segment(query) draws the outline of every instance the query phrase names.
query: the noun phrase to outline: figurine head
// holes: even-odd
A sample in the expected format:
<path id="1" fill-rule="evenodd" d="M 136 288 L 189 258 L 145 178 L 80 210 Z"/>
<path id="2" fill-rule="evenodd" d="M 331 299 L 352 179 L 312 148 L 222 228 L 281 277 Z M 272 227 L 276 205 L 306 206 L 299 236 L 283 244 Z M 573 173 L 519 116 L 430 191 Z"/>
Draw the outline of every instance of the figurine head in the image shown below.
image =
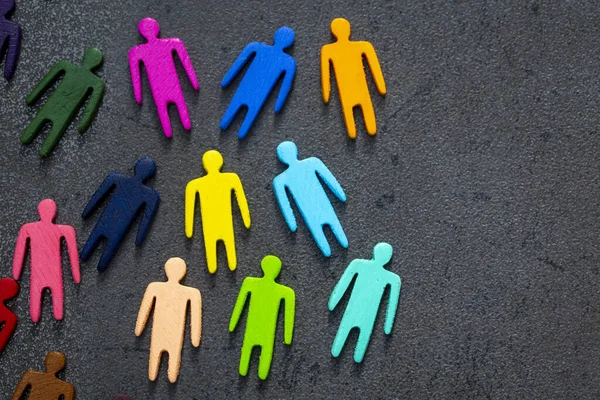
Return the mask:
<path id="1" fill-rule="evenodd" d="M 151 41 L 157 38 L 160 32 L 160 27 L 158 23 L 155 19 L 151 18 L 144 18 L 139 22 L 138 26 L 138 30 L 140 33 L 146 40 Z"/>
<path id="2" fill-rule="evenodd" d="M 379 243 L 374 247 L 373 254 L 373 259 L 381 265 L 387 264 L 390 260 L 392 256 L 393 252 L 392 246 L 387 243 Z"/>
<path id="3" fill-rule="evenodd" d="M 148 157 L 144 157 L 137 161 L 134 167 L 134 172 L 135 176 L 139 178 L 140 181 L 144 182 L 154 176 L 156 169 L 156 165 L 154 161 Z"/>
<path id="4" fill-rule="evenodd" d="M 186 274 L 186 264 L 184 260 L 177 257 L 173 257 L 168 260 L 165 264 L 165 270 L 167 277 L 169 281 L 173 281 L 180 282 Z"/>
<path id="5" fill-rule="evenodd" d="M 284 49 L 290 47 L 293 43 L 295 38 L 295 34 L 293 30 L 289 27 L 283 26 L 276 31 L 274 35 L 274 45 L 279 48 Z"/>
<path id="6" fill-rule="evenodd" d="M 4 0 L 0 1 L 0 16 L 7 16 L 12 13 L 13 10 L 14 12 L 15 5 L 15 1 L 13 0 Z"/>
<path id="7" fill-rule="evenodd" d="M 56 216 L 57 212 L 57 207 L 55 202 L 51 199 L 43 199 L 38 205 L 38 213 L 40 217 L 41 221 L 48 222 L 53 222 Z"/>
<path id="8" fill-rule="evenodd" d="M 0 302 L 10 299 L 16 296 L 19 290 L 19 286 L 17 282 L 10 278 L 4 278 L 0 280 Z"/>
<path id="9" fill-rule="evenodd" d="M 281 260 L 277 257 L 273 255 L 267 255 L 262 259 L 261 263 L 261 267 L 263 271 L 265 277 L 273 279 L 273 280 L 277 278 L 281 270 L 282 264 Z"/>
<path id="10" fill-rule="evenodd" d="M 279 160 L 286 165 L 290 165 L 294 161 L 298 160 L 298 151 L 297 146 L 292 141 L 286 141 L 279 144 L 277 148 L 277 155 Z"/>
<path id="11" fill-rule="evenodd" d="M 47 355 L 45 359 L 46 371 L 55 375 L 59 372 L 65 367 L 66 359 L 64 353 L 51 351 Z"/>
<path id="12" fill-rule="evenodd" d="M 223 157 L 218 151 L 214 150 L 209 150 L 204 154 L 202 158 L 202 162 L 203 166 L 207 173 L 216 172 L 220 171 L 223 164 Z"/>
<path id="13" fill-rule="evenodd" d="M 83 66 L 89 70 L 93 70 L 97 68 L 102 64 L 103 60 L 103 53 L 99 49 L 95 48 L 88 48 L 84 54 L 83 61 Z"/>
<path id="14" fill-rule="evenodd" d="M 337 18 L 332 21 L 330 28 L 333 36 L 339 40 L 348 40 L 350 36 L 351 31 L 350 22 L 343 18 Z"/>

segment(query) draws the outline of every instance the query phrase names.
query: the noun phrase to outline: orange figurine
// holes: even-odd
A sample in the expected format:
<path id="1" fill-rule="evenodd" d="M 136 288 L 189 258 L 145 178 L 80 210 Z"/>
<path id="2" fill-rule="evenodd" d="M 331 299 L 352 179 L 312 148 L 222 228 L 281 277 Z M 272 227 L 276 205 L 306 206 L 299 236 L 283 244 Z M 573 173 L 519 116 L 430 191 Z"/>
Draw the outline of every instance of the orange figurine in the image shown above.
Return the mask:
<path id="1" fill-rule="evenodd" d="M 382 95 L 386 95 L 386 87 L 378 59 L 372 44 L 365 41 L 349 41 L 351 29 L 349 21 L 342 18 L 335 18 L 331 24 L 331 31 L 337 41 L 322 47 L 321 54 L 321 75 L 323 99 L 325 103 L 329 102 L 331 89 L 330 80 L 330 63 L 332 64 L 339 92 L 343 112 L 349 137 L 353 139 L 356 138 L 356 128 L 353 113 L 354 107 L 361 107 L 368 135 L 376 135 L 376 120 L 373 107 L 368 88 L 363 63 L 363 57 L 366 59 L 371 70 L 378 92 Z"/>

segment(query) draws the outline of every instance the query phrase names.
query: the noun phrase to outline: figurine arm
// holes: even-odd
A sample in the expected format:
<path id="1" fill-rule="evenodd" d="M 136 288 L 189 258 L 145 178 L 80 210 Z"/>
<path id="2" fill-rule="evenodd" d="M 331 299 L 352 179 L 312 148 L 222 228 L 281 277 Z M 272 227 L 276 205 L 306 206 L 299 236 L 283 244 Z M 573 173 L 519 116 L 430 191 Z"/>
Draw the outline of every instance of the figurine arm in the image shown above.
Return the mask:
<path id="1" fill-rule="evenodd" d="M 238 323 L 249 293 L 247 280 L 248 278 L 245 279 L 241 287 L 240 292 L 236 301 L 232 314 L 229 325 L 229 331 L 232 332 L 234 331 Z"/>
<path id="2" fill-rule="evenodd" d="M 140 63 L 141 59 L 138 55 L 138 49 L 133 47 L 130 51 L 128 56 L 133 89 L 136 102 L 141 105 L 142 103 L 142 89 L 141 78 Z"/>
<path id="3" fill-rule="evenodd" d="M 39 98 L 47 89 L 57 78 L 59 74 L 65 72 L 68 62 L 65 60 L 61 60 L 55 64 L 30 93 L 26 98 L 26 102 L 29 106 L 36 102 Z"/>
<path id="4" fill-rule="evenodd" d="M 382 95 L 386 95 L 386 87 L 383 75 L 379 61 L 375 51 L 373 47 L 370 43 L 364 43 L 363 48 L 363 53 L 367 60 L 377 88 L 379 93 Z"/>
<path id="5" fill-rule="evenodd" d="M 194 183 L 194 181 L 190 181 L 186 186 L 185 195 L 185 233 L 188 238 L 192 238 L 193 234 L 194 226 L 194 215 L 197 195 L 198 191 L 198 187 Z"/>
<path id="6" fill-rule="evenodd" d="M 29 236 L 26 225 L 21 227 L 18 235 L 13 262 L 13 268 L 12 272 L 14 280 L 19 280 L 21 275 L 22 270 L 27 249 L 27 243 Z"/>
<path id="7" fill-rule="evenodd" d="M 70 226 L 61 226 L 62 235 L 65 239 L 69 256 L 73 278 L 76 283 L 80 283 L 80 273 L 79 256 L 77 246 L 76 237 L 76 233 L 74 228 Z"/>
<path id="8" fill-rule="evenodd" d="M 202 301 L 200 292 L 196 289 L 194 289 L 193 294 L 190 299 L 190 312 L 191 334 L 191 340 L 194 347 L 198 347 L 200 345 L 202 326 Z"/>
<path id="9" fill-rule="evenodd" d="M 32 385 L 31 384 L 28 378 L 29 378 L 29 372 L 26 372 L 22 377 L 19 382 L 12 395 L 11 400 L 17 400 L 21 399 L 21 398 L 28 386 Z"/>
<path id="10" fill-rule="evenodd" d="M 276 177 L 273 182 L 274 191 L 279 205 L 289 229 L 294 233 L 297 229 L 297 223 L 294 214 L 293 210 L 289 201 L 288 195 L 286 191 L 286 186 Z"/>
<path id="11" fill-rule="evenodd" d="M 100 186 L 94 194 L 86 206 L 82 214 L 82 218 L 87 218 L 97 207 L 101 201 L 108 193 L 114 186 L 115 182 L 116 173 L 112 173 L 107 176 Z"/>
<path id="12" fill-rule="evenodd" d="M 144 330 L 148 319 L 152 310 L 153 305 L 155 297 L 154 292 L 153 294 L 152 284 L 150 284 L 145 291 L 136 322 L 135 333 L 136 336 L 140 336 Z"/>
<path id="13" fill-rule="evenodd" d="M 199 90 L 199 85 L 197 77 L 193 66 L 190 58 L 184 45 L 182 41 L 178 40 L 176 41 L 175 49 L 179 58 L 182 63 L 184 69 L 192 86 L 195 90 Z"/>
<path id="14" fill-rule="evenodd" d="M 337 283 L 332 292 L 328 304 L 328 310 L 333 311 L 343 296 L 357 272 L 356 269 L 356 265 L 353 260 L 344 272 L 338 283 Z"/>
<path id="15" fill-rule="evenodd" d="M 290 345 L 292 341 L 294 325 L 295 313 L 295 294 L 293 290 L 289 289 L 289 291 L 285 294 L 284 303 L 285 307 L 284 316 L 284 343 Z"/>
<path id="16" fill-rule="evenodd" d="M 384 328 L 384 332 L 389 335 L 391 333 L 393 325 L 395 318 L 397 307 L 400 294 L 401 282 L 400 278 L 398 276 L 394 276 L 393 280 L 389 283 L 390 287 L 390 291 L 386 313 Z"/>
<path id="17" fill-rule="evenodd" d="M 21 26 L 16 24 L 16 30 L 15 34 L 11 35 L 9 39 L 8 49 L 7 49 L 5 65 L 4 74 L 5 78 L 10 79 L 14 74 L 16 67 L 18 54 L 19 52 L 22 33 Z"/>
<path id="18" fill-rule="evenodd" d="M 247 201 L 244 190 L 239 177 L 235 176 L 235 178 L 233 181 L 233 189 L 242 217 L 245 226 L 248 230 L 251 225 L 250 213 Z"/>
<path id="19" fill-rule="evenodd" d="M 250 58 L 256 51 L 258 49 L 259 43 L 253 42 L 246 46 L 227 72 L 221 82 L 221 86 L 224 88 L 228 86 L 239 72 L 244 66 Z"/>
<path id="20" fill-rule="evenodd" d="M 340 201 L 345 202 L 346 198 L 345 192 L 337 180 L 331 172 L 325 165 L 321 160 L 315 159 L 316 164 L 315 169 L 318 175 L 322 178 L 325 183 L 334 194 Z"/>
<path id="21" fill-rule="evenodd" d="M 296 63 L 292 58 L 284 73 L 284 79 L 279 93 L 276 102 L 274 110 L 276 113 L 280 112 L 284 105 L 288 95 L 291 89 L 293 81 L 295 76 L 296 68 Z"/>
<path id="22" fill-rule="evenodd" d="M 326 47 L 324 46 L 321 50 L 321 73 L 322 93 L 323 99 L 325 103 L 328 103 L 330 98 L 331 85 L 330 84 L 330 62 L 331 60 L 328 54 Z"/>
<path id="23" fill-rule="evenodd" d="M 142 205 L 143 209 L 141 218 L 136 238 L 136 246 L 140 246 L 143 242 L 148 233 L 149 229 L 157 210 L 159 201 L 159 197 L 157 193 L 156 194 L 152 188 L 152 193 L 149 197 L 147 201 Z"/>
<path id="24" fill-rule="evenodd" d="M 96 115 L 101 101 L 104 93 L 104 85 L 100 80 L 96 84 L 91 87 L 91 94 L 88 102 L 83 113 L 82 118 L 78 127 L 79 133 L 84 133 L 88 128 L 94 119 Z"/>

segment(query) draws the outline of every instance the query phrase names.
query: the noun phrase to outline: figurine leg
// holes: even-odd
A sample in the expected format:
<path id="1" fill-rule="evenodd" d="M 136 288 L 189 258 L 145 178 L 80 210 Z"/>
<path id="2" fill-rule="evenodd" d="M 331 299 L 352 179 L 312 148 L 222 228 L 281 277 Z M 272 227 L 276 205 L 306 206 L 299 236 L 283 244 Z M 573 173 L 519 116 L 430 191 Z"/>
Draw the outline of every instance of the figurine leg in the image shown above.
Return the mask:
<path id="1" fill-rule="evenodd" d="M 351 139 L 355 139 L 356 137 L 356 129 L 354 117 L 353 112 L 354 105 L 348 106 L 344 106 L 342 101 L 343 113 L 344 117 L 348 135 Z"/>
<path id="2" fill-rule="evenodd" d="M 242 105 L 234 97 L 230 103 L 223 116 L 220 122 L 220 129 L 223 130 L 227 129 L 229 127 Z"/>
<path id="3" fill-rule="evenodd" d="M 103 236 L 96 228 L 94 228 L 80 253 L 80 259 L 83 261 L 87 261 L 93 253 L 100 241 Z"/>
<path id="4" fill-rule="evenodd" d="M 261 346 L 261 351 L 258 370 L 258 375 L 260 379 L 265 380 L 268 376 L 272 360 L 273 352 L 273 344 L 269 345 L 265 345 Z"/>
<path id="5" fill-rule="evenodd" d="M 335 338 L 333 343 L 331 352 L 333 357 L 338 357 L 340 354 L 344 346 L 350 331 L 354 326 L 348 324 L 343 317 L 339 327 Z"/>
<path id="6" fill-rule="evenodd" d="M 46 116 L 42 109 L 34 118 L 21 134 L 20 140 L 22 144 L 27 144 L 31 143 L 41 130 L 46 123 L 50 121 Z"/>
<path id="7" fill-rule="evenodd" d="M 242 376 L 246 376 L 248 372 L 251 354 L 251 353 L 254 346 L 255 345 L 244 342 L 242 346 L 240 359 L 239 370 L 239 374 Z"/>
<path id="8" fill-rule="evenodd" d="M 241 139 L 245 138 L 248 133 L 258 114 L 261 108 L 258 107 L 248 107 L 248 109 L 243 122 L 238 133 L 238 138 Z"/>
<path id="9" fill-rule="evenodd" d="M 373 327 L 370 323 L 368 326 L 361 326 L 359 335 L 354 353 L 354 361 L 358 363 L 362 362 L 369 343 Z"/>
<path id="10" fill-rule="evenodd" d="M 53 305 L 53 312 L 55 320 L 62 320 L 64 315 L 64 290 L 62 286 L 62 281 L 59 286 L 57 283 L 56 287 L 51 288 L 52 301 Z"/>
<path id="11" fill-rule="evenodd" d="M 182 93 L 182 97 L 176 104 L 179 114 L 181 122 L 185 130 L 190 130 L 192 126 L 191 121 L 187 107 Z"/>
<path id="12" fill-rule="evenodd" d="M 47 157 L 58 143 L 62 137 L 68 126 L 68 121 L 53 121 L 51 130 L 49 134 L 44 141 L 40 150 L 40 156 Z"/>
<path id="13" fill-rule="evenodd" d="M 168 365 L 168 378 L 171 383 L 175 383 L 177 380 L 179 374 L 181 361 L 181 349 L 175 349 L 168 352 L 169 356 Z"/>
<path id="14" fill-rule="evenodd" d="M 227 256 L 228 266 L 231 271 L 235 270 L 237 266 L 237 261 L 235 245 L 235 241 L 233 229 L 231 231 L 223 235 L 223 242 L 225 246 Z"/>
<path id="15" fill-rule="evenodd" d="M 160 101 L 156 101 L 157 111 L 161 124 L 164 134 L 168 138 L 172 138 L 172 129 L 169 116 L 168 109 L 168 103 Z"/>
<path id="16" fill-rule="evenodd" d="M 348 246 L 348 240 L 341 225 L 340 221 L 336 218 L 334 220 L 328 224 L 330 227 L 334 235 L 340 244 L 343 248 L 347 248 Z"/>
<path id="17" fill-rule="evenodd" d="M 361 103 L 361 108 L 363 115 L 366 130 L 368 134 L 372 136 L 376 134 L 376 119 L 373 106 L 369 96 L 369 101 L 365 100 L 362 105 Z"/>

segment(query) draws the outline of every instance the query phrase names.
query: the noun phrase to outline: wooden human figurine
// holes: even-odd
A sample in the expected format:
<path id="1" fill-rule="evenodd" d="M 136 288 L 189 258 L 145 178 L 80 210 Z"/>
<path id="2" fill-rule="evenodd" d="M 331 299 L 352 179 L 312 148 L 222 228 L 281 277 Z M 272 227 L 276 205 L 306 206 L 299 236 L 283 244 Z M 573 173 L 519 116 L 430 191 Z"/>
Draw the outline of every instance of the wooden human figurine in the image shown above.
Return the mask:
<path id="1" fill-rule="evenodd" d="M 4 302 L 13 298 L 18 294 L 19 286 L 17 282 L 10 278 L 0 279 L 0 353 L 2 352 L 15 330 L 17 323 L 17 317 L 4 303 Z"/>
<path id="2" fill-rule="evenodd" d="M 193 347 L 198 347 L 200 343 L 202 324 L 202 304 L 200 290 L 179 284 L 186 274 L 186 262 L 180 258 L 171 258 L 165 264 L 165 270 L 167 277 L 167 282 L 154 282 L 149 284 L 144 295 L 139 312 L 135 329 L 135 335 L 140 337 L 145 327 L 154 303 L 154 314 L 152 329 L 148 377 L 152 381 L 156 380 L 159 370 L 162 352 L 167 352 L 169 356 L 168 369 L 168 375 L 170 383 L 175 383 L 179 374 L 188 302 L 190 306 L 191 338 Z"/>
<path id="3" fill-rule="evenodd" d="M 185 216 L 185 231 L 188 238 L 193 236 L 195 206 L 197 192 L 199 195 L 207 264 L 208 269 L 210 273 L 215 273 L 217 269 L 217 242 L 222 241 L 225 246 L 230 270 L 235 270 L 237 263 L 232 212 L 232 193 L 235 195 L 245 227 L 249 230 L 251 222 L 248 205 L 241 181 L 237 174 L 228 172 L 220 172 L 223 164 L 223 156 L 215 150 L 209 150 L 203 155 L 202 164 L 207 173 L 205 176 L 190 181 L 186 187 Z"/>
<path id="4" fill-rule="evenodd" d="M 25 224 L 21 227 L 17 241 L 13 262 L 13 279 L 19 280 L 23 269 L 28 241 L 31 255 L 30 266 L 31 270 L 30 279 L 30 313 L 32 321 L 37 324 L 41 316 L 42 296 L 45 289 L 50 289 L 52 296 L 54 318 L 60 321 L 63 317 L 64 290 L 63 283 L 63 276 L 61 254 L 61 242 L 63 238 L 66 242 L 71 265 L 71 270 L 75 283 L 80 283 L 80 272 L 75 229 L 68 225 L 60 225 L 53 223 L 57 213 L 56 203 L 50 199 L 45 199 L 38 204 L 38 211 L 41 221 Z"/>
<path id="5" fill-rule="evenodd" d="M 343 113 L 347 128 L 347 135 L 354 140 L 356 136 L 356 129 L 353 112 L 355 107 L 359 107 L 362 111 L 365 125 L 368 135 L 376 135 L 376 120 L 364 70 L 363 61 L 366 60 L 371 71 L 378 92 L 382 95 L 386 95 L 386 87 L 382 71 L 376 53 L 372 44 L 365 41 L 353 41 L 349 39 L 351 30 L 350 23 L 342 18 L 335 18 L 331 24 L 331 32 L 337 40 L 333 43 L 323 46 L 321 52 L 321 74 L 323 99 L 325 103 L 329 103 L 331 87 L 330 82 L 331 64 L 336 79 Z"/>
<path id="6" fill-rule="evenodd" d="M 30 400 L 57 400 L 61 398 L 64 400 L 73 400 L 75 397 L 75 389 L 73 385 L 57 378 L 56 374 L 65 368 L 66 358 L 64 354 L 59 352 L 52 351 L 47 354 L 45 361 L 46 367 L 46 372 L 41 372 L 30 370 L 25 373 L 20 380 L 10 400 L 19 400 L 22 396 L 27 388 L 31 388 L 28 398 Z"/>
<path id="7" fill-rule="evenodd" d="M 22 32 L 21 26 L 9 19 L 10 14 L 12 13 L 15 7 L 15 0 L 0 0 L 0 49 L 6 48 L 5 54 L 4 76 L 7 80 L 12 78 L 16 69 L 16 67 L 20 51 L 20 47 Z M 3 53 L 0 51 L 0 63 Z"/>

